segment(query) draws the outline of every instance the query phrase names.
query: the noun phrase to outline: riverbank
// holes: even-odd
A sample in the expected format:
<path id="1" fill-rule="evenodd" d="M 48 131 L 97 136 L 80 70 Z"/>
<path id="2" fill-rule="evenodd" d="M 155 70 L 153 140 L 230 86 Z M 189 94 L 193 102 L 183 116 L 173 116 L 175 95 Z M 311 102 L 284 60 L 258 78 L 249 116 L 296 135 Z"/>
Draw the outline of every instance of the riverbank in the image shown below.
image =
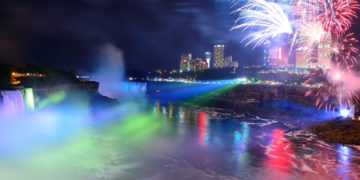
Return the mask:
<path id="1" fill-rule="evenodd" d="M 309 127 L 309 131 L 317 135 L 318 137 L 319 138 L 328 142 L 343 144 L 348 145 L 358 145 L 357 149 L 359 149 L 360 141 L 360 121 L 350 120 L 352 119 L 349 119 L 345 120 L 333 120 L 316 124 Z"/>

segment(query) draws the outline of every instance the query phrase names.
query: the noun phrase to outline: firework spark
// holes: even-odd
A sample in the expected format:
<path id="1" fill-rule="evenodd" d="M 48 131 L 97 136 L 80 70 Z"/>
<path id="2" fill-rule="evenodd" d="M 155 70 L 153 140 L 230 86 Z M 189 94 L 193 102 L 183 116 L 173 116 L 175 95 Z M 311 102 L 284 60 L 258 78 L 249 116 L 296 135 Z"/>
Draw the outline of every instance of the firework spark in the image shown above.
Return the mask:
<path id="1" fill-rule="evenodd" d="M 354 37 L 354 33 L 349 33 L 344 36 L 340 38 L 333 42 L 332 52 L 333 54 L 334 60 L 336 63 L 338 67 L 347 68 L 349 72 L 350 71 L 354 65 L 358 64 L 358 58 L 359 50 L 357 46 L 357 45 L 359 41 Z"/>
<path id="2" fill-rule="evenodd" d="M 359 102 L 360 98 L 357 94 L 359 87 L 349 84 L 348 79 L 352 79 L 354 77 L 352 73 L 342 71 L 338 69 L 333 68 L 328 70 L 324 73 L 322 69 L 318 69 L 311 73 L 305 83 L 312 84 L 312 87 L 307 91 L 305 95 L 309 96 L 313 95 L 316 96 L 316 104 L 315 102 L 316 108 L 334 111 L 338 108 L 351 107 L 354 102 Z M 322 85 L 314 85 L 319 83 Z"/>
<path id="3" fill-rule="evenodd" d="M 309 49 L 314 49 L 311 53 L 310 67 L 316 66 L 318 69 L 312 69 L 310 75 L 306 79 L 305 83 L 311 85 L 310 89 L 305 96 L 316 95 L 316 107 L 328 110 L 333 110 L 347 108 L 351 107 L 354 102 L 358 102 L 360 98 L 357 94 L 360 90 L 359 80 L 360 75 L 354 75 L 354 69 L 358 64 L 358 55 L 360 51 L 357 47 L 358 41 L 354 36 L 354 33 L 345 33 L 350 29 L 354 19 L 358 18 L 356 11 L 360 9 L 360 5 L 357 0 L 292 0 L 288 1 L 282 0 L 269 0 L 270 2 L 263 0 L 251 0 L 245 5 L 234 12 L 241 14 L 240 17 L 236 20 L 235 25 L 231 30 L 238 29 L 246 30 L 251 29 L 252 31 L 241 42 L 248 41 L 244 46 L 254 43 L 254 48 L 262 44 L 267 40 L 283 34 L 289 34 L 290 51 L 295 46 Z"/>
<path id="4" fill-rule="evenodd" d="M 312 47 L 313 45 L 317 45 L 325 38 L 326 38 L 330 37 L 329 33 L 325 31 L 321 22 L 315 21 L 311 21 L 313 22 L 310 22 L 300 28 L 300 43 L 308 47 Z"/>
<path id="5" fill-rule="evenodd" d="M 252 43 L 255 43 L 254 48 L 264 43 L 267 39 L 276 37 L 281 34 L 291 34 L 293 33 L 292 29 L 291 24 L 287 16 L 279 5 L 275 3 L 269 2 L 262 0 L 255 0 L 233 12 L 234 13 L 240 13 L 240 17 L 236 20 L 235 25 L 231 30 L 237 29 L 241 29 L 244 31 L 251 27 L 258 28 L 255 32 L 248 35 L 241 42 L 248 41 L 245 45 L 246 46 Z M 238 24 L 242 20 L 247 20 L 243 24 Z"/>
<path id="6" fill-rule="evenodd" d="M 325 2 L 321 0 L 319 0 L 320 7 L 321 7 L 319 15 L 319 20 L 323 23 L 325 31 L 331 32 L 335 35 L 339 37 L 345 33 L 351 26 L 353 22 L 354 19 L 358 18 L 356 11 L 360 9 L 360 5 L 357 0 L 333 0 L 329 2 Z"/>

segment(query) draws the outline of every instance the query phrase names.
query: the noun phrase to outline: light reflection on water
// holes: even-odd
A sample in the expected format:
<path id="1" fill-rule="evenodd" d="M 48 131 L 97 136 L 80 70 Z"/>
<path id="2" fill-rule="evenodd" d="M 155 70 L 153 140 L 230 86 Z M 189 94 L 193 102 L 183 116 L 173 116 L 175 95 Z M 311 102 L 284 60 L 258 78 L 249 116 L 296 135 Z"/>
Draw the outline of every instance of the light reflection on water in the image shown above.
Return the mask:
<path id="1" fill-rule="evenodd" d="M 288 127 L 276 121 L 265 126 L 260 126 L 260 121 L 268 121 L 265 119 L 249 117 L 236 118 L 230 113 L 223 109 L 207 108 L 200 108 L 187 105 L 173 105 L 163 106 L 167 110 L 162 110 L 163 115 L 178 125 L 174 128 L 174 132 L 169 131 L 166 133 L 175 134 L 175 137 L 181 137 L 181 141 L 168 142 L 170 147 L 179 145 L 182 147 L 171 153 L 172 158 L 181 159 L 191 166 L 199 179 L 207 179 L 206 176 L 212 176 L 217 178 L 264 179 L 360 179 L 360 157 L 359 152 L 347 146 L 335 145 L 329 145 L 322 141 L 316 139 L 312 134 Z M 170 174 L 164 173 L 160 179 L 167 177 Z M 200 174 L 196 171 L 200 170 L 207 175 Z"/>
<path id="2" fill-rule="evenodd" d="M 12 151 L 18 147 L 22 150 L 28 148 L 27 143 L 43 139 L 41 143 L 51 141 L 59 141 L 60 134 L 62 142 L 42 153 L 38 153 L 26 159 L 25 167 L 12 168 L 0 157 L 0 179 L 5 172 L 17 175 L 18 169 L 36 170 L 44 174 L 49 173 L 51 178 L 57 173 L 72 172 L 59 179 L 188 179 L 279 179 L 360 179 L 360 156 L 359 152 L 347 146 L 337 145 L 330 145 L 317 139 L 313 134 L 285 125 L 278 120 L 266 119 L 252 115 L 237 114 L 224 109 L 205 107 L 199 107 L 187 104 L 163 104 L 157 101 L 146 110 L 140 109 L 127 116 L 120 112 L 121 107 L 105 113 L 106 116 L 97 116 L 96 128 L 92 129 L 84 117 L 89 117 L 86 111 L 81 115 L 74 109 L 63 115 L 52 112 L 39 112 L 35 122 L 31 117 L 23 120 L 25 124 L 2 123 L 0 134 L 4 137 L 11 137 L 0 140 L 0 153 L 7 151 Z M 85 127 L 91 129 L 77 136 L 72 132 Z M 85 168 L 85 176 L 72 176 Z M 11 129 L 21 132 L 12 136 L 8 136 Z M 42 127 L 39 129 L 33 128 L 24 130 L 23 125 L 27 127 Z M 130 105 L 126 105 L 124 111 L 127 112 Z M 64 128 L 70 133 L 64 135 Z M 285 123 L 293 123 L 290 119 Z M 103 125 L 98 129 L 99 124 Z"/>

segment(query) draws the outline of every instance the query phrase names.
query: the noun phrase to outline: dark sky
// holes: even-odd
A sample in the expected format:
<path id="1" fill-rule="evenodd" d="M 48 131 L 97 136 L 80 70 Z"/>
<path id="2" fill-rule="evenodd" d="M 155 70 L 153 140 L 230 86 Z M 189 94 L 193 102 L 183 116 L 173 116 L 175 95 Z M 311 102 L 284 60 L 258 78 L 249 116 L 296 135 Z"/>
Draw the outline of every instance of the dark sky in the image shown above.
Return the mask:
<path id="1" fill-rule="evenodd" d="M 228 40 L 228 48 L 226 53 L 234 56 L 234 60 L 238 60 L 242 64 L 255 64 L 261 62 L 261 57 L 252 58 L 256 52 L 250 52 L 249 48 L 245 48 L 240 43 L 240 32 L 229 32 L 234 20 L 235 16 L 228 14 L 231 10 L 228 0 L 58 0 L 2 0 L 0 4 L 0 62 L 42 64 L 67 69 L 76 69 L 91 70 L 94 66 L 94 60 L 98 48 L 105 44 L 111 43 L 123 51 L 127 68 L 151 69 L 156 68 L 178 68 L 180 54 L 184 52 L 191 52 L 196 57 L 202 57 L 205 51 L 212 51 L 212 44 L 218 40 Z"/>

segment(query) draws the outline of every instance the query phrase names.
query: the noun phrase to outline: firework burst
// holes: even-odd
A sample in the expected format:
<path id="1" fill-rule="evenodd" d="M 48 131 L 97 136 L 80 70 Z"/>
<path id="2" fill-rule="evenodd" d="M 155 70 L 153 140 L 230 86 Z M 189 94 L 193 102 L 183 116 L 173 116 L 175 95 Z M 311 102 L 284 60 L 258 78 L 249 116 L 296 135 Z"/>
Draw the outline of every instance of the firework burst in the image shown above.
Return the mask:
<path id="1" fill-rule="evenodd" d="M 312 84 L 312 87 L 306 92 L 305 96 L 309 96 L 313 95 L 316 96 L 316 102 L 315 104 L 318 109 L 324 108 L 325 110 L 329 110 L 334 111 L 338 108 L 342 109 L 344 107 L 351 107 L 354 102 L 357 103 L 359 102 L 360 98 L 357 94 L 357 88 L 351 85 L 347 82 L 349 77 L 354 76 L 348 72 L 345 72 L 338 69 L 333 68 L 333 69 L 328 70 L 324 73 L 323 69 L 318 69 L 311 73 L 305 83 Z"/>
<path id="2" fill-rule="evenodd" d="M 314 21 L 310 22 L 300 28 L 299 37 L 300 37 L 299 42 L 305 46 L 310 47 L 314 46 L 312 45 L 317 45 L 325 38 L 329 38 L 330 36 L 330 34 L 324 30 L 322 23 L 317 21 Z"/>
<path id="3" fill-rule="evenodd" d="M 291 24 L 287 16 L 279 5 L 275 3 L 269 2 L 262 0 L 255 0 L 233 12 L 234 13 L 240 13 L 240 17 L 236 20 L 235 25 L 231 30 L 237 29 L 241 29 L 244 31 L 252 27 L 260 29 L 246 36 L 241 42 L 248 41 L 245 45 L 246 46 L 252 43 L 255 43 L 254 48 L 264 43 L 267 39 L 276 37 L 281 34 L 291 34 L 293 33 L 292 29 Z M 238 22 L 245 20 L 245 22 L 241 24 L 238 24 Z"/>
<path id="4" fill-rule="evenodd" d="M 270 2 L 263 0 L 251 0 L 245 5 L 234 12 L 240 14 L 239 18 L 236 20 L 235 25 L 231 30 L 240 29 L 244 31 L 249 29 L 253 30 L 241 41 L 247 41 L 245 46 L 254 43 L 254 48 L 262 44 L 268 39 L 273 38 L 282 34 L 288 34 L 289 40 L 290 52 L 294 46 L 303 49 L 311 49 L 304 58 L 309 59 L 308 55 L 310 55 L 309 67 L 314 68 L 306 78 L 305 83 L 311 86 L 305 96 L 316 96 L 316 107 L 331 110 L 340 109 L 344 107 L 348 108 L 355 102 L 359 101 L 360 97 L 356 94 L 360 90 L 359 79 L 359 75 L 355 75 L 354 69 L 358 64 L 358 58 L 359 50 L 357 46 L 358 40 L 354 37 L 354 33 L 347 33 L 353 23 L 354 19 L 358 18 L 356 11 L 360 9 L 360 5 L 357 0 L 292 0 L 288 1 L 282 0 L 269 0 Z M 233 2 L 238 2 L 238 0 L 230 0 Z"/>
<path id="5" fill-rule="evenodd" d="M 354 19 L 358 18 L 356 11 L 360 9 L 360 5 L 357 0 L 333 0 L 329 2 L 325 2 L 321 0 L 319 0 L 319 7 L 324 7 L 319 9 L 320 10 L 318 18 L 323 24 L 326 31 L 331 32 L 338 37 L 342 35 L 350 28 L 352 24 Z"/>
<path id="6" fill-rule="evenodd" d="M 344 36 L 340 38 L 337 38 L 337 40 L 333 42 L 332 49 L 334 60 L 338 68 L 347 68 L 349 72 L 350 71 L 354 65 L 358 64 L 358 58 L 359 50 L 357 46 L 358 42 L 358 40 L 354 37 L 354 33 L 349 33 Z"/>

